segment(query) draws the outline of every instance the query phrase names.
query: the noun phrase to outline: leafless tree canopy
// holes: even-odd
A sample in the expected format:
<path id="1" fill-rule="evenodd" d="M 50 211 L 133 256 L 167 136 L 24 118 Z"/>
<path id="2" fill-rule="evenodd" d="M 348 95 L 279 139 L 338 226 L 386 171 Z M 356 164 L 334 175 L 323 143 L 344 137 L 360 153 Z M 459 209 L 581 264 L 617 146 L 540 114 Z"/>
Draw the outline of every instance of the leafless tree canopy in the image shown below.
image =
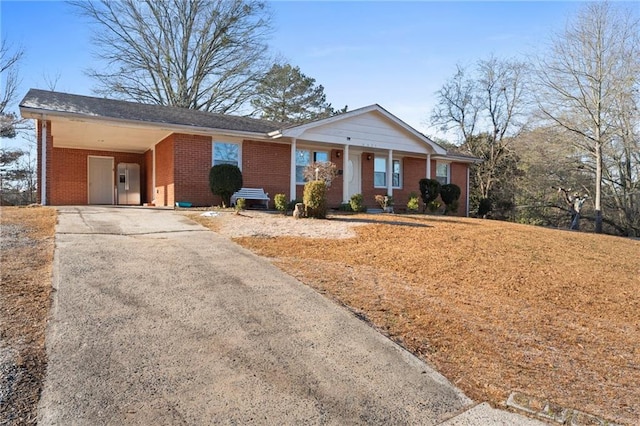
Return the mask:
<path id="1" fill-rule="evenodd" d="M 15 113 L 9 111 L 9 107 L 16 101 L 17 93 L 17 89 L 19 84 L 18 65 L 24 54 L 23 49 L 14 49 L 8 42 L 6 38 L 2 38 L 0 45 L 0 136 L 5 137 L 14 137 L 16 134 L 16 126 L 22 122 Z"/>
<path id="2" fill-rule="evenodd" d="M 249 100 L 258 79 L 265 72 L 266 39 L 270 31 L 270 14 L 264 2 L 253 0 L 127 0 L 118 1 L 100 0 L 74 1 L 75 6 L 96 25 L 94 40 L 97 56 L 106 67 L 88 71 L 99 82 L 95 92 L 103 95 L 122 98 L 139 102 L 176 106 L 223 113 L 238 111 Z"/>
<path id="3" fill-rule="evenodd" d="M 552 39 L 550 51 L 538 61 L 537 73 L 538 103 L 541 111 L 549 121 L 574 135 L 574 142 L 591 160 L 595 174 L 595 190 L 596 232 L 602 232 L 602 185 L 610 184 L 610 189 L 615 193 L 620 191 L 620 185 L 628 186 L 631 182 L 623 180 L 635 177 L 637 191 L 638 171 L 637 167 L 638 127 L 638 93 L 640 81 L 640 28 L 637 15 L 606 2 L 588 3 L 573 21 L 568 24 L 564 32 Z M 635 172 L 630 163 L 635 161 Z M 628 195 L 625 203 L 632 202 Z M 629 192 L 626 187 L 623 192 Z"/>
<path id="4" fill-rule="evenodd" d="M 473 69 L 459 67 L 456 73 L 437 93 L 438 102 L 432 113 L 431 122 L 445 131 L 454 130 L 461 136 L 460 142 L 468 152 L 486 160 L 474 169 L 481 197 L 486 199 L 499 179 L 498 170 L 507 154 L 507 147 L 511 137 L 521 130 L 524 104 L 525 74 L 525 63 L 509 60 L 499 60 L 493 56 L 488 59 L 479 61 Z"/>

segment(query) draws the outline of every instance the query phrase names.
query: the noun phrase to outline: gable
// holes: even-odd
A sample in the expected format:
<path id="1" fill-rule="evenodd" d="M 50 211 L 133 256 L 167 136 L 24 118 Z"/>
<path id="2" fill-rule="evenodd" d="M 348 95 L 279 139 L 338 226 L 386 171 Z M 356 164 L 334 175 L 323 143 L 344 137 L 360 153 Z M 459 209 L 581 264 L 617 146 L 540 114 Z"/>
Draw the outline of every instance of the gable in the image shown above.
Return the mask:
<path id="1" fill-rule="evenodd" d="M 283 130 L 282 136 L 294 137 L 300 140 L 304 140 L 357 147 L 368 149 L 382 149 L 422 154 L 447 153 L 444 149 L 384 110 L 380 106 L 376 105 L 336 116 L 323 120 Z"/>

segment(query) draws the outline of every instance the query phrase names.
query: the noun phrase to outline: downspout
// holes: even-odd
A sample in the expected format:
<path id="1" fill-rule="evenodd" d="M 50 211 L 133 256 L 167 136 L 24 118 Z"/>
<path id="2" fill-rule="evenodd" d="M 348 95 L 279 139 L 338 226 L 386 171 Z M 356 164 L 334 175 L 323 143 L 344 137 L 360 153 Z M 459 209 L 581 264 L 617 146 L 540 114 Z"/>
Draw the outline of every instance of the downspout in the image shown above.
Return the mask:
<path id="1" fill-rule="evenodd" d="M 296 157 L 297 145 L 296 138 L 293 137 L 291 147 L 291 155 L 290 178 L 290 201 L 296 200 Z"/>
<path id="2" fill-rule="evenodd" d="M 427 179 L 431 179 L 431 155 L 429 152 L 427 155 L 426 173 L 426 177 Z"/>
<path id="3" fill-rule="evenodd" d="M 47 201 L 46 197 L 47 191 L 47 184 L 46 186 L 47 178 L 47 130 L 46 115 L 43 114 L 41 120 L 41 143 L 42 147 L 41 158 L 41 199 L 41 205 L 47 205 Z"/>

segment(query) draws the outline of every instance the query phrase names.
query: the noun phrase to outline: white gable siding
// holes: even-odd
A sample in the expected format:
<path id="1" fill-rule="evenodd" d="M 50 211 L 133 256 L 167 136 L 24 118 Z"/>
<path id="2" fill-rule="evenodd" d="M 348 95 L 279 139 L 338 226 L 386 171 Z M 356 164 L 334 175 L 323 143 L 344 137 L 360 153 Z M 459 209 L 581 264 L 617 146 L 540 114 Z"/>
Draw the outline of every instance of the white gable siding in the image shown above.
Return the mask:
<path id="1" fill-rule="evenodd" d="M 409 132 L 377 113 L 371 112 L 364 114 L 307 129 L 298 136 L 298 140 L 305 140 L 338 144 L 347 144 L 366 148 L 385 149 L 392 149 L 398 151 L 426 154 L 433 151 L 425 142 L 420 140 Z"/>

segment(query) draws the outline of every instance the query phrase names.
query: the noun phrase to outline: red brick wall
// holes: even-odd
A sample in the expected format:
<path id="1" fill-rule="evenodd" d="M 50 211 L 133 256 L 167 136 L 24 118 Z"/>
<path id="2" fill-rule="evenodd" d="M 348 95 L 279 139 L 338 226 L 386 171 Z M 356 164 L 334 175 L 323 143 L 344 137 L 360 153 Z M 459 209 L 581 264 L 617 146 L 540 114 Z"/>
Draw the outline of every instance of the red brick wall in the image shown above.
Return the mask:
<path id="1" fill-rule="evenodd" d="M 119 163 L 136 163 L 140 165 L 142 198 L 144 198 L 145 186 L 145 163 L 143 154 L 64 148 L 53 148 L 51 165 L 48 171 L 53 182 L 48 187 L 48 197 L 52 205 L 86 205 L 88 201 L 88 156 L 114 157 L 114 170 Z"/>
<path id="2" fill-rule="evenodd" d="M 175 201 L 183 201 L 192 203 L 195 206 L 211 206 L 215 202 L 214 197 L 210 190 L 208 180 L 209 172 L 212 166 L 212 137 L 206 136 L 183 134 L 174 134 L 174 165 Z"/>
<path id="3" fill-rule="evenodd" d="M 155 145 L 156 157 L 156 190 L 155 197 L 157 206 L 173 206 L 175 202 L 174 195 L 174 136 L 173 133 Z"/>
<path id="4" fill-rule="evenodd" d="M 291 150 L 291 146 L 287 144 L 274 143 L 261 141 L 244 140 L 242 144 L 242 163 L 243 187 L 259 188 L 263 188 L 265 192 L 269 193 L 270 200 L 270 207 L 273 208 L 273 202 L 275 194 L 279 193 L 283 193 L 289 196 L 290 186 Z"/>
<path id="5" fill-rule="evenodd" d="M 457 216 L 466 216 L 467 214 L 466 208 L 467 186 L 467 171 L 468 165 L 464 163 L 450 163 L 450 171 L 451 183 L 455 184 L 459 186 L 461 190 L 461 194 L 459 200 L 459 205 L 458 209 Z"/>

